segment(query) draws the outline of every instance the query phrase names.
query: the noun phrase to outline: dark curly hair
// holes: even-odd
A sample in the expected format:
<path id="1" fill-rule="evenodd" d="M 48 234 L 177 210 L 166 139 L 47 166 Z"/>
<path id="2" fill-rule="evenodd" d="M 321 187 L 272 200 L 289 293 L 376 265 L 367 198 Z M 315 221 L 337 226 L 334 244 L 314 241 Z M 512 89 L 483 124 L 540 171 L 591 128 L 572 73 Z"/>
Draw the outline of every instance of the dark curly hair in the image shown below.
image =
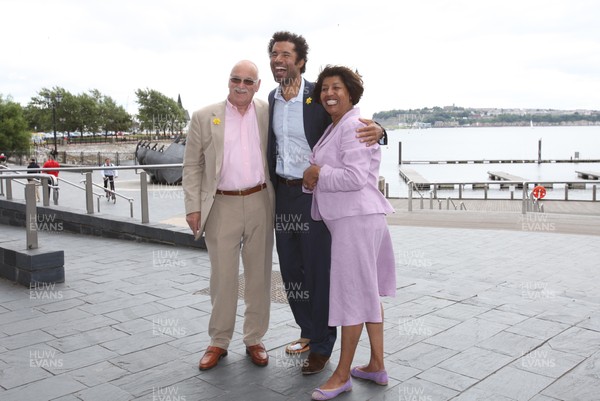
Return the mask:
<path id="1" fill-rule="evenodd" d="M 304 60 L 304 64 L 301 69 L 301 73 L 305 72 L 308 59 L 307 55 L 308 53 L 309 47 L 304 37 L 287 31 L 279 31 L 274 33 L 269 43 L 268 47 L 268 51 L 269 55 L 271 54 L 273 47 L 276 42 L 282 42 L 286 41 L 294 44 L 297 55 L 297 61 Z"/>
<path id="2" fill-rule="evenodd" d="M 363 80 L 359 74 L 344 66 L 337 66 L 327 65 L 320 73 L 319 75 L 313 91 L 313 97 L 317 103 L 321 104 L 320 95 L 324 79 L 328 77 L 339 76 L 345 85 L 349 93 L 349 95 L 353 105 L 357 104 L 361 98 L 364 91 Z"/>

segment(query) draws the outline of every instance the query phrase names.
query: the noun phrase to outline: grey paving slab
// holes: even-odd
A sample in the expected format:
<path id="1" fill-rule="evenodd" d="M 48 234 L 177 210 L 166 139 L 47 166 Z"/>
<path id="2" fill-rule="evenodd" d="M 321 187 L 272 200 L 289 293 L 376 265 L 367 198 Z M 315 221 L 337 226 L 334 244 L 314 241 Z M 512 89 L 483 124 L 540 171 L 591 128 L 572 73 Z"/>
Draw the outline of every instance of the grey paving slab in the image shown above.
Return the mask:
<path id="1" fill-rule="evenodd" d="M 118 323 L 119 322 L 102 315 L 97 316 L 87 316 L 84 318 L 77 319 L 70 321 L 60 321 L 60 323 L 49 327 L 45 327 L 43 331 L 48 333 L 56 337 L 64 337 L 87 331 L 105 327 Z"/>
<path id="2" fill-rule="evenodd" d="M 52 340 L 45 341 L 47 344 L 63 353 L 67 353 L 84 348 L 103 343 L 127 336 L 127 334 L 111 326 L 91 330 Z"/>
<path id="3" fill-rule="evenodd" d="M 117 355 L 113 352 L 99 345 L 94 345 L 89 347 L 80 349 L 74 351 L 63 353 L 58 353 L 52 357 L 60 363 L 54 364 L 50 363 L 48 367 L 44 366 L 45 369 L 56 375 L 66 372 L 72 371 L 95 364 L 101 361 L 109 359 Z"/>
<path id="4" fill-rule="evenodd" d="M 45 401 L 49 400 L 77 392 L 86 387 L 69 376 L 63 375 L 50 377 L 22 386 L 17 387 L 0 393 L 0 396 L 3 401 L 20 401 L 24 400 L 39 401 Z"/>
<path id="5" fill-rule="evenodd" d="M 499 395 L 505 396 L 520 401 L 528 400 L 552 383 L 553 379 L 546 376 L 539 375 L 529 372 L 525 372 L 510 366 L 502 369 L 473 386 L 473 388 Z"/>
<path id="6" fill-rule="evenodd" d="M 514 360 L 514 358 L 488 350 L 476 347 L 472 347 L 445 360 L 437 365 L 438 367 L 467 376 L 481 380 L 502 368 Z"/>
<path id="7" fill-rule="evenodd" d="M 89 387 L 92 387 L 107 383 L 125 376 L 130 373 L 126 370 L 121 368 L 107 361 L 104 361 L 78 369 L 69 373 L 70 376 Z"/>
<path id="8" fill-rule="evenodd" d="M 147 322 L 148 329 L 145 331 L 131 334 L 131 335 L 103 343 L 101 346 L 116 353 L 122 355 L 150 348 L 160 344 L 166 343 L 176 338 L 162 332 L 158 332 L 152 328 L 151 322 Z"/>
<path id="9" fill-rule="evenodd" d="M 424 380 L 461 392 L 475 384 L 479 380 L 450 371 L 436 367 L 434 367 L 416 376 Z"/>
<path id="10" fill-rule="evenodd" d="M 600 382 L 597 377 L 595 378 L 588 376 L 577 375 L 573 373 L 569 373 L 553 383 L 541 392 L 542 395 L 561 400 L 578 401 L 584 401 L 597 400 L 600 393 Z"/>
<path id="11" fill-rule="evenodd" d="M 557 322 L 534 318 L 529 318 L 506 329 L 506 331 L 531 337 L 543 339 L 551 338 L 571 327 L 569 325 Z"/>
<path id="12" fill-rule="evenodd" d="M 543 232 L 486 228 L 486 222 L 468 218 L 471 228 L 434 227 L 398 226 L 390 226 L 397 258 L 397 298 L 384 298 L 386 364 L 390 377 L 390 386 L 382 387 L 356 380 L 353 391 L 339 400 L 447 400 L 515 400 L 528 398 L 539 401 L 590 399 L 597 393 L 600 301 L 600 282 L 595 279 L 600 252 L 600 236 L 564 234 L 582 221 L 555 217 L 556 230 Z M 46 299 L 31 296 L 30 290 L 0 279 L 0 399 L 102 399 L 147 399 L 169 395 L 197 399 L 236 400 L 240 399 L 309 400 L 312 389 L 321 384 L 336 367 L 341 342 L 337 341 L 331 362 L 322 374 L 304 378 L 299 372 L 305 357 L 291 358 L 282 349 L 300 333 L 286 304 L 272 304 L 271 325 L 264 340 L 272 359 L 266 369 L 253 366 L 245 354 L 242 338 L 243 301 L 239 302 L 238 316 L 229 355 L 213 370 L 199 373 L 196 366 L 208 342 L 207 327 L 211 307 L 209 297 L 198 292 L 208 287 L 210 265 L 206 251 L 64 234 L 51 236 L 41 232 L 40 243 L 65 248 L 67 282 L 46 292 Z M 363 332 L 354 363 L 365 363 L 369 356 L 368 338 Z M 25 239 L 20 228 L 2 226 L 0 239 Z M 46 396 L 40 391 L 43 383 L 54 387 Z M 106 248 L 115 255 L 107 259 Z"/>
<path id="13" fill-rule="evenodd" d="M 433 345 L 437 345 L 457 350 L 462 351 L 483 341 L 493 336 L 508 327 L 508 326 L 475 318 L 471 318 L 450 329 L 424 341 Z"/>
<path id="14" fill-rule="evenodd" d="M 177 360 L 190 353 L 180 348 L 177 348 L 168 344 L 161 344 L 150 348 L 120 356 L 110 359 L 110 363 L 123 369 L 133 373 L 140 372 L 165 363 L 165 362 Z"/>
<path id="15" fill-rule="evenodd" d="M 514 357 L 521 356 L 540 346 L 543 342 L 543 340 L 511 333 L 506 331 L 503 331 L 479 343 L 478 347 L 494 351 L 495 352 Z"/>
<path id="16" fill-rule="evenodd" d="M 16 335 L 3 337 L 1 341 L 2 345 L 5 349 L 13 350 L 18 349 L 24 347 L 47 342 L 55 339 L 55 337 L 41 330 L 34 330 L 26 334 L 28 335 L 18 334 Z"/>
<path id="17" fill-rule="evenodd" d="M 600 332 L 585 329 L 576 327 L 571 327 L 565 331 L 550 340 L 548 344 L 554 349 L 565 352 L 585 356 L 590 356 L 600 349 Z"/>
<path id="18" fill-rule="evenodd" d="M 127 401 L 133 399 L 132 395 L 113 385 L 109 383 L 105 383 L 88 389 L 77 392 L 75 396 L 84 401 L 103 401 L 107 400 L 116 401 Z"/>
<path id="19" fill-rule="evenodd" d="M 387 359 L 398 364 L 403 365 L 417 369 L 424 370 L 428 369 L 442 362 L 459 353 L 458 351 L 434 345 L 428 344 L 424 342 L 421 342 L 404 349 L 400 352 L 390 355 Z"/>
<path id="20" fill-rule="evenodd" d="M 558 378 L 582 363 L 586 358 L 583 356 L 562 352 L 554 349 L 547 344 L 544 345 L 523 355 L 510 365 L 516 368 L 553 378 Z"/>
<path id="21" fill-rule="evenodd" d="M 496 309 L 491 309 L 484 313 L 477 316 L 481 319 L 511 326 L 526 320 L 529 318 L 527 316 L 515 313 L 503 311 Z"/>

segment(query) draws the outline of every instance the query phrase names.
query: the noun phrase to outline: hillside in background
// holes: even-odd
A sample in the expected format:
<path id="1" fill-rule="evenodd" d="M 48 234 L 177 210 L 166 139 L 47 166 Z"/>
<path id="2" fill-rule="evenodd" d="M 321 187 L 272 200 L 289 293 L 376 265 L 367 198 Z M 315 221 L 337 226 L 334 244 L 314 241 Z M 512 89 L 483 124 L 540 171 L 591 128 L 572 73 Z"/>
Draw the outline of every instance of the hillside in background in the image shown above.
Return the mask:
<path id="1" fill-rule="evenodd" d="M 386 129 L 407 128 L 415 127 L 424 128 L 484 126 L 523 126 L 528 125 L 547 126 L 570 125 L 600 125 L 600 111 L 594 110 L 563 110 L 541 109 L 509 109 L 487 108 L 466 108 L 454 106 L 402 110 L 393 110 L 377 112 L 373 115 L 373 119 L 383 125 Z"/>

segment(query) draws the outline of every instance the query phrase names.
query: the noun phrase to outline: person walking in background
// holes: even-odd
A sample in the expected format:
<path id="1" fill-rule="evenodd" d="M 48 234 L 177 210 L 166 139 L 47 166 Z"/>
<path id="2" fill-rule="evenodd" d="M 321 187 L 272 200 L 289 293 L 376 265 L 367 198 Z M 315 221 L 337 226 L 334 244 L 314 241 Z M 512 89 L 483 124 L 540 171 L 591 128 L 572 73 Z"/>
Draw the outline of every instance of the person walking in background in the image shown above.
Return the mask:
<path id="1" fill-rule="evenodd" d="M 1 153 L 0 156 L 0 165 L 6 165 L 7 161 L 7 158 L 4 153 Z"/>
<path id="2" fill-rule="evenodd" d="M 27 167 L 28 171 L 28 174 L 35 174 L 40 173 L 40 167 L 35 158 L 31 158 L 29 163 Z M 38 184 L 38 180 L 33 178 L 29 178 L 27 182 L 35 183 L 35 190 L 36 202 L 39 202 L 40 198 L 39 195 Z"/>
<path id="3" fill-rule="evenodd" d="M 50 185 L 54 186 L 55 191 L 58 191 L 58 181 L 59 171 L 57 170 L 46 170 L 42 172 L 49 174 L 53 176 L 52 182 L 48 184 L 48 195 L 50 196 L 51 192 L 51 188 L 52 189 Z M 47 160 L 46 161 L 43 166 L 44 169 L 51 168 L 60 168 L 60 164 L 56 161 L 52 155 L 49 155 Z"/>
<path id="4" fill-rule="evenodd" d="M 101 174 L 103 178 L 104 187 L 106 195 L 106 197 L 110 199 L 112 197 L 113 200 L 116 200 L 114 179 L 118 177 L 118 171 L 111 168 L 101 170 Z M 111 163 L 110 158 L 106 158 L 102 167 L 114 167 L 114 164 Z M 107 191 L 108 185 L 110 182 L 110 189 L 112 192 Z"/>
<path id="5" fill-rule="evenodd" d="M 329 299 L 329 326 L 342 326 L 341 353 L 339 363 L 333 374 L 323 386 L 314 390 L 312 398 L 316 400 L 328 400 L 352 388 L 350 375 L 386 386 L 388 380 L 383 358 L 383 308 L 378 296 L 394 296 L 396 289 L 394 253 L 391 239 L 384 214 L 394 212 L 393 208 L 377 188 L 381 155 L 379 146 L 364 147 L 355 138 L 356 128 L 362 126 L 359 109 L 354 107 L 360 100 L 364 91 L 363 82 L 359 75 L 346 67 L 338 66 L 327 66 L 320 74 L 314 89 L 314 97 L 332 117 L 332 123 L 313 149 L 309 167 L 303 173 L 304 190 L 313 192 L 311 211 L 312 219 L 323 220 L 331 233 L 331 283 Z M 367 328 L 371 349 L 371 358 L 366 366 L 356 367 L 351 370 L 351 366 L 364 323 Z"/>
<path id="6" fill-rule="evenodd" d="M 301 330 L 300 338 L 286 346 L 286 352 L 291 354 L 310 351 L 306 362 L 302 367 L 302 374 L 314 374 L 322 371 L 329 360 L 336 338 L 336 328 L 328 326 L 329 278 L 331 239 L 329 232 L 323 222 L 313 220 L 309 214 L 313 195 L 303 193 L 301 184 L 303 171 L 308 167 L 312 148 L 332 121 L 321 105 L 315 102 L 312 93 L 314 84 L 305 80 L 302 76 L 306 69 L 308 44 L 302 36 L 288 32 L 275 32 L 268 45 L 272 75 L 279 86 L 269 94 L 269 139 L 267 156 L 271 181 L 276 189 L 275 228 L 276 243 L 282 277 L 294 318 Z M 366 147 L 377 142 L 386 133 L 376 124 L 371 122 L 367 127 L 362 126 L 358 134 L 367 143 L 362 145 Z M 302 231 L 286 229 L 286 222 L 293 221 L 294 228 L 301 227 Z"/>
<path id="7" fill-rule="evenodd" d="M 269 325 L 273 237 L 273 214 L 274 192 L 268 177 L 267 163 L 265 157 L 268 123 L 268 107 L 266 102 L 252 98 L 260 86 L 257 66 L 249 61 L 240 61 L 233 67 L 228 82 L 229 94 L 226 100 L 199 110 L 193 114 L 185 148 L 182 183 L 185 197 L 186 220 L 197 239 L 204 233 L 211 264 L 210 291 L 212 309 L 208 331 L 210 343 L 199 364 L 199 370 L 211 369 L 226 355 L 234 330 L 237 306 L 240 250 L 243 264 L 245 285 L 244 300 L 246 305 L 243 328 L 246 351 L 255 365 L 264 366 L 268 364 L 269 357 L 262 342 Z"/>

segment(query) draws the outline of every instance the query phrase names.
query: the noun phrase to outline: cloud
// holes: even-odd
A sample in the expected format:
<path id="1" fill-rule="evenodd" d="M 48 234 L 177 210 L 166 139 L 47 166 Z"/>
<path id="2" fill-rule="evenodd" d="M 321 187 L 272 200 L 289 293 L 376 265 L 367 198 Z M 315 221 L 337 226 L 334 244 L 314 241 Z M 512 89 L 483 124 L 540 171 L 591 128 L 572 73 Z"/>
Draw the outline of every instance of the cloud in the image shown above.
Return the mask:
<path id="1" fill-rule="evenodd" d="M 297 3 L 167 1 L 135 1 L 7 0 L 1 6 L 6 21 L 0 27 L 0 35 L 5 38 L 0 56 L 0 91 L 25 105 L 41 88 L 59 86 L 77 94 L 94 88 L 113 98 L 131 112 L 136 112 L 135 89 L 153 88 L 173 98 L 180 94 L 185 105 L 190 111 L 225 98 L 230 67 L 241 58 L 257 62 L 263 82 L 258 97 L 266 99 L 269 90 L 275 86 L 270 73 L 266 48 L 270 37 L 276 30 L 288 30 L 305 35 L 311 47 L 305 78 L 314 80 L 325 64 L 344 64 L 358 69 L 365 81 L 365 95 L 359 105 L 365 116 L 383 110 L 455 104 L 470 107 L 598 108 L 600 88 L 600 29 L 594 19 L 600 12 L 600 5 L 588 0 L 505 1 L 443 0 L 391 3 L 379 0 L 345 2 L 343 6 L 314 0 Z"/>

